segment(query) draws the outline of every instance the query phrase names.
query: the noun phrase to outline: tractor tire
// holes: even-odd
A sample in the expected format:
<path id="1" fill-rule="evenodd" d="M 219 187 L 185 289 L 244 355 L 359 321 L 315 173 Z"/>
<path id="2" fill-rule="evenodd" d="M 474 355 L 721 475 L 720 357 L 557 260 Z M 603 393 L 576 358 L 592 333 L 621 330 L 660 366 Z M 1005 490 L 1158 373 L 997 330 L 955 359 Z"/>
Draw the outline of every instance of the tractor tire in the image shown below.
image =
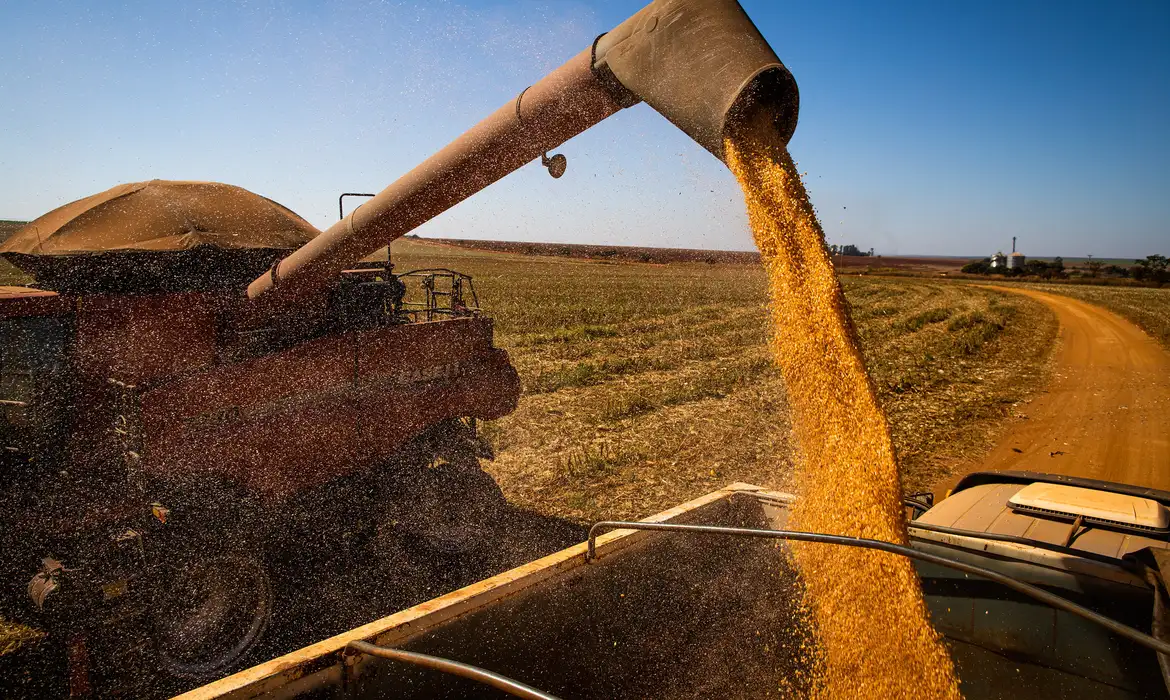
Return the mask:
<path id="1" fill-rule="evenodd" d="M 208 539 L 200 547 L 191 547 L 159 568 L 151 601 L 150 624 L 160 664 L 167 673 L 180 678 L 204 682 L 212 680 L 242 667 L 264 636 L 273 616 L 274 596 L 268 571 L 261 552 L 242 545 L 228 545 Z"/>

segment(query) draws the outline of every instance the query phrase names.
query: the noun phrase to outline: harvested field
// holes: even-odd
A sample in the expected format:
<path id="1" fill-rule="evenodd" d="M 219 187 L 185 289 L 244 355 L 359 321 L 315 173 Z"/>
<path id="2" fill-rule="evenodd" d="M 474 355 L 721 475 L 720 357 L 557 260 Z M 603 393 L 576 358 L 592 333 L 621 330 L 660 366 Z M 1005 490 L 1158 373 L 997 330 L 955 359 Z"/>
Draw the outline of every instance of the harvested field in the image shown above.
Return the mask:
<path id="1" fill-rule="evenodd" d="M 660 248 L 607 245 L 542 243 L 457 239 L 441 239 L 429 238 L 423 240 L 433 245 L 510 254 L 660 264 L 678 263 L 682 262 L 716 264 L 757 264 L 761 261 L 758 251 L 730 251 Z M 970 260 L 966 258 L 929 256 L 838 256 L 833 257 L 837 268 L 869 272 L 923 273 L 956 272 Z"/>
<path id="2" fill-rule="evenodd" d="M 624 264 L 486 252 L 401 240 L 393 246 L 398 271 L 443 265 L 474 274 L 480 301 L 497 322 L 497 342 L 510 351 L 526 391 L 515 414 L 482 426 L 498 451 L 497 461 L 484 463 L 515 506 L 580 521 L 646 516 L 737 480 L 784 488 L 795 456 L 783 383 L 768 357 L 765 277 L 758 265 L 679 263 L 664 265 Z M 925 488 L 990 444 L 1000 421 L 1044 378 L 1044 363 L 1055 329 L 1054 318 L 1041 303 L 986 288 L 920 279 L 847 276 L 843 281 L 880 399 L 888 411 L 908 490 Z M 372 605 L 345 618 L 316 614 L 316 632 L 340 630 L 392 607 Z M 36 637 L 36 631 L 8 624 L 0 633 L 7 652 Z M 298 646 L 284 639 L 277 652 Z"/>
<path id="3" fill-rule="evenodd" d="M 18 285 L 25 284 L 31 281 L 29 277 L 13 266 L 5 260 L 0 260 L 0 285 Z M 28 222 L 9 220 L 0 220 L 0 243 L 6 240 L 14 233 Z"/>
<path id="4" fill-rule="evenodd" d="M 603 263 L 473 251 L 402 239 L 393 246 L 397 270 L 446 265 L 473 274 L 482 305 L 497 319 L 497 342 L 510 351 L 526 391 L 515 414 L 483 426 L 499 453 L 496 461 L 485 465 L 514 503 L 548 514 L 584 520 L 645 516 L 737 479 L 782 488 L 794 456 L 783 384 L 766 351 L 767 316 L 764 271 L 755 265 L 674 264 L 663 266 Z M 1041 382 L 1057 324 L 1045 306 L 1025 298 L 977 287 L 909 278 L 845 277 L 844 284 L 880 399 L 888 412 L 908 491 L 927 487 L 953 467 L 989 445 L 998 421 Z"/>

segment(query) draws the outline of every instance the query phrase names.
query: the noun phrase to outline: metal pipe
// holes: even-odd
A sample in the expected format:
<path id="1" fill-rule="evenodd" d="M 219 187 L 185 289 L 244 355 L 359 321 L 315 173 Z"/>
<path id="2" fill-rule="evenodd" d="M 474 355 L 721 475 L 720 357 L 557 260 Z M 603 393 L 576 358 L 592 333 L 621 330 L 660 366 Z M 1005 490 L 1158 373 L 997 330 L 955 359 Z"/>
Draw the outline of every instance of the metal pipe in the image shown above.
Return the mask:
<path id="1" fill-rule="evenodd" d="M 923 523 L 917 519 L 907 523 L 908 528 L 951 535 L 1024 545 L 1090 560 L 1112 566 L 1140 577 L 1139 567 L 1129 560 L 1112 557 L 1085 550 L 1081 550 L 1023 537 L 963 529 Z M 786 506 L 791 504 L 790 500 L 774 497 L 764 493 L 753 493 L 755 500 Z M 904 506 L 913 507 L 910 503 L 904 500 Z"/>
<path id="2" fill-rule="evenodd" d="M 596 41 L 594 69 L 628 99 L 644 101 L 722 161 L 724 140 L 729 131 L 745 126 L 773 134 L 779 145 L 787 144 L 796 127 L 799 98 L 795 80 L 736 0 L 656 0 Z"/>
<path id="3" fill-rule="evenodd" d="M 1117 568 L 1139 577 L 1141 573 L 1133 562 L 1083 549 L 1075 549 L 1068 547 L 1014 535 L 1002 535 L 995 533 L 981 533 L 977 530 L 967 530 L 936 525 L 915 520 L 912 520 L 905 525 L 912 530 L 923 530 L 944 535 L 955 535 L 959 537 L 972 537 L 993 542 L 1009 542 L 1013 544 L 1023 544 L 1039 549 L 1045 549 L 1061 554 L 1078 557 Z M 752 494 L 757 500 L 784 506 L 792 505 L 789 501 L 764 494 Z M 903 500 L 903 505 L 911 508 L 920 506 L 920 503 L 912 503 L 908 500 Z"/>
<path id="4" fill-rule="evenodd" d="M 377 250 L 517 169 L 623 108 L 593 74 L 591 49 L 586 49 L 505 105 L 311 241 L 281 261 L 249 285 L 246 295 L 267 310 L 304 298 L 330 284 L 348 264 Z"/>
<path id="5" fill-rule="evenodd" d="M 719 158 L 723 158 L 723 137 L 731 131 L 749 127 L 773 132 L 778 144 L 786 144 L 796 125 L 798 102 L 796 83 L 736 0 L 655 0 L 610 32 L 597 38 L 593 45 L 535 84 L 333 226 L 253 281 L 247 289 L 252 314 L 274 315 L 330 285 L 345 266 L 377 250 L 539 156 L 555 178 L 564 172 L 563 156 L 546 157 L 547 152 L 623 108 L 643 100 Z"/>
<path id="6" fill-rule="evenodd" d="M 594 524 L 589 530 L 586 560 L 592 563 L 596 558 L 596 538 L 601 530 L 622 529 L 777 539 L 857 547 L 887 552 L 985 578 L 1051 606 L 1100 625 L 1110 631 L 1161 654 L 1170 654 L 1170 644 L 1033 585 L 1022 582 L 995 571 L 945 557 L 916 550 L 912 548 L 878 540 L 807 532 L 661 523 L 602 521 Z"/>
<path id="7" fill-rule="evenodd" d="M 460 662 L 420 653 L 378 646 L 364 641 L 355 641 L 348 644 L 348 648 L 369 655 L 411 664 L 465 678 L 496 688 L 511 695 L 528 700 L 558 700 L 556 697 L 496 673 Z"/>

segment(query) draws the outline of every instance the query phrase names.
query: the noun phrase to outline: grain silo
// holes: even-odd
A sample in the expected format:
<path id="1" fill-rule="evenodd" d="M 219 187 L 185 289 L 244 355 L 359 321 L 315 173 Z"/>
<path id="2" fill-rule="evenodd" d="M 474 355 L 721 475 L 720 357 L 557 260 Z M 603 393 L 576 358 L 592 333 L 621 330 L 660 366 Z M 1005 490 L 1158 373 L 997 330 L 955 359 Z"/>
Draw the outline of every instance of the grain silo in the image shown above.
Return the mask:
<path id="1" fill-rule="evenodd" d="M 1026 259 L 1024 255 L 1016 251 L 1016 237 L 1013 236 L 1013 241 L 1012 252 L 1007 259 L 1007 269 L 1011 270 L 1016 269 L 1022 270 L 1025 265 Z"/>

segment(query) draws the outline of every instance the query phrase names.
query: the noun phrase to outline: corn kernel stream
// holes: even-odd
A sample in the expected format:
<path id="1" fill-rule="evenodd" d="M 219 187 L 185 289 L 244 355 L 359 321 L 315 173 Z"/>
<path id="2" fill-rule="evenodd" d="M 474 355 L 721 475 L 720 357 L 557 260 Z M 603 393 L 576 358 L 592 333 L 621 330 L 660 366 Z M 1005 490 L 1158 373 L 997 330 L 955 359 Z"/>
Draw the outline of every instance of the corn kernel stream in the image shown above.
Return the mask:
<path id="1" fill-rule="evenodd" d="M 823 232 L 788 151 L 748 131 L 729 137 L 725 143 L 726 160 L 744 192 L 753 235 L 768 272 L 772 323 L 770 348 L 785 378 L 801 453 L 795 480 L 798 499 L 788 523 L 794 529 L 876 539 L 901 544 L 907 543 L 901 484 L 887 422 L 864 364 L 846 302 L 824 242 Z M 797 544 L 791 550 L 804 587 L 808 621 L 817 647 L 812 660 L 814 698 L 961 698 L 951 658 L 930 621 L 917 575 L 908 560 L 891 554 L 827 545 Z"/>

